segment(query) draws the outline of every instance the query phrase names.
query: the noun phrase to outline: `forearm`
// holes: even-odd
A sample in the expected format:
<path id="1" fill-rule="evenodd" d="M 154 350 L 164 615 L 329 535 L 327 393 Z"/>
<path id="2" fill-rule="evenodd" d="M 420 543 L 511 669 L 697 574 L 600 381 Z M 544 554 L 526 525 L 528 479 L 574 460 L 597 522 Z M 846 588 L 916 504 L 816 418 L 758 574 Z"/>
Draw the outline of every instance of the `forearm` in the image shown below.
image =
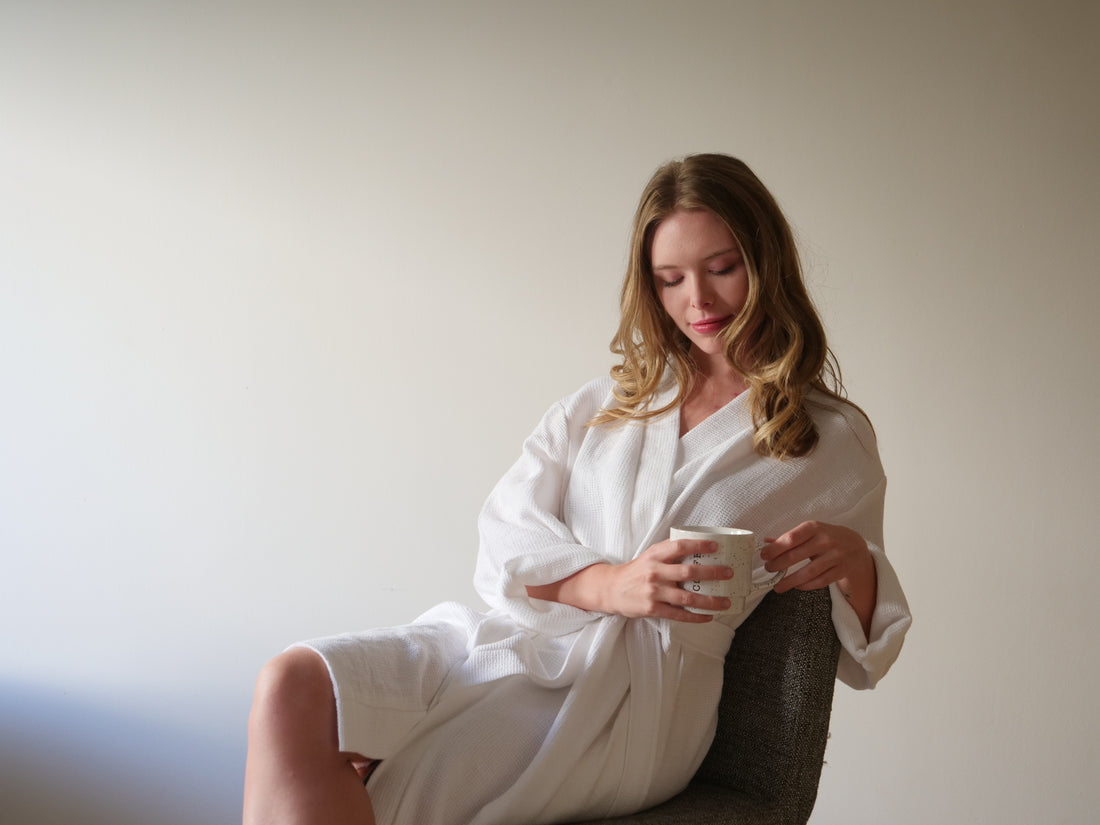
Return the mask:
<path id="1" fill-rule="evenodd" d="M 532 598 L 565 604 L 587 610 L 605 612 L 604 595 L 607 591 L 607 582 L 613 566 L 606 563 L 595 563 L 559 581 L 542 585 L 526 585 L 527 594 Z"/>
<path id="2" fill-rule="evenodd" d="M 877 601 L 877 573 L 873 556 L 868 551 L 866 564 L 860 567 L 858 571 L 847 577 L 838 580 L 837 584 L 841 592 L 858 617 L 865 636 L 870 637 L 871 624 Z"/>
<path id="3" fill-rule="evenodd" d="M 912 619 L 904 593 L 888 558 L 876 546 L 872 549 L 876 576 L 876 590 L 871 633 L 865 632 L 855 611 L 846 611 L 851 618 L 845 622 L 842 615 L 835 614 L 837 629 L 843 648 L 837 676 L 854 689 L 872 689 L 889 669 L 899 654 Z"/>

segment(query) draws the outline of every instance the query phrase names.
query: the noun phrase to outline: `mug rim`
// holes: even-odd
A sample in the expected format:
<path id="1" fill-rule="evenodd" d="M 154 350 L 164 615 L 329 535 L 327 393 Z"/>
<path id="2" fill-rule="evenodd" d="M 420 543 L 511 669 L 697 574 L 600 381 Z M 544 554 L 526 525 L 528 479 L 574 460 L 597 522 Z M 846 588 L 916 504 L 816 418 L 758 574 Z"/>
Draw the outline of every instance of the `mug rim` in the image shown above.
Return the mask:
<path id="1" fill-rule="evenodd" d="M 753 531 L 741 528 L 731 527 L 685 526 L 677 526 L 670 529 L 688 533 L 730 536 L 754 536 Z"/>

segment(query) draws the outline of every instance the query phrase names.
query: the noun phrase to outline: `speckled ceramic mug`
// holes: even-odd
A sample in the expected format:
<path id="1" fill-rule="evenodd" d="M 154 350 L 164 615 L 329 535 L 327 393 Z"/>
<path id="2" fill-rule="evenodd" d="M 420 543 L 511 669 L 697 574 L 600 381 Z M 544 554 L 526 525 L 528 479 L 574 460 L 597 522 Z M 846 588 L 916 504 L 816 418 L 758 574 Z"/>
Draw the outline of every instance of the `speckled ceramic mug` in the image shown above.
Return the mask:
<path id="1" fill-rule="evenodd" d="M 684 558 L 685 563 L 697 565 L 723 565 L 732 568 L 734 572 L 733 578 L 726 580 L 696 580 L 684 582 L 680 585 L 691 592 L 709 596 L 723 596 L 730 599 L 730 608 L 724 611 L 687 607 L 688 611 L 704 614 L 739 613 L 744 611 L 747 598 L 755 591 L 769 589 L 782 579 L 785 571 L 781 571 L 762 584 L 754 584 L 752 580 L 753 558 L 758 549 L 753 531 L 736 528 L 695 526 L 673 527 L 669 537 L 674 540 L 685 539 L 715 541 L 718 545 L 718 551 L 711 554 L 703 553 L 690 555 Z"/>

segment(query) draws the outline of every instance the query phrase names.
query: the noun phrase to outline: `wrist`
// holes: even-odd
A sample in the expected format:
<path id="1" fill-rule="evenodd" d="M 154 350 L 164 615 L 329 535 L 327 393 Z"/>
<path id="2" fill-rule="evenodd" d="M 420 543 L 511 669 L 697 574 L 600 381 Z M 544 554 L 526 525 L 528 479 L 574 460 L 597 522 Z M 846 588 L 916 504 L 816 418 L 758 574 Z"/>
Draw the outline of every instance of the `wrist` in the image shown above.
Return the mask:
<path id="1" fill-rule="evenodd" d="M 877 600 L 877 571 L 873 557 L 868 550 L 864 564 L 859 565 L 858 569 L 849 577 L 838 580 L 837 585 L 845 599 L 858 616 L 865 635 L 870 636 L 871 623 Z"/>
<path id="2" fill-rule="evenodd" d="M 586 567 L 562 581 L 562 593 L 564 602 L 584 609 L 599 612 L 611 612 L 606 603 L 606 597 L 608 592 L 607 581 L 609 575 L 613 573 L 613 566 L 605 562 L 599 562 Z"/>
<path id="3" fill-rule="evenodd" d="M 528 595 L 534 598 L 561 603 L 587 610 L 607 613 L 604 602 L 606 592 L 605 579 L 612 566 L 602 562 L 593 564 L 558 581 L 549 584 L 526 587 Z"/>
<path id="4" fill-rule="evenodd" d="M 865 594 L 869 592 L 874 593 L 877 581 L 877 573 L 874 559 L 869 549 L 862 556 L 860 560 L 848 576 L 841 579 L 836 582 L 846 597 L 856 594 Z"/>

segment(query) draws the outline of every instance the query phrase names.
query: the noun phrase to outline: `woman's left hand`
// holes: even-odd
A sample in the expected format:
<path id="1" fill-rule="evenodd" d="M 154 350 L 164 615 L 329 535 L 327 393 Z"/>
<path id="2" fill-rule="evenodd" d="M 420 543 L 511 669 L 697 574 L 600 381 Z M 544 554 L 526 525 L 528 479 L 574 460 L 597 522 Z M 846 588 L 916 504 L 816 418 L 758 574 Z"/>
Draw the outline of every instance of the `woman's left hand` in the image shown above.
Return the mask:
<path id="1" fill-rule="evenodd" d="M 787 573 L 774 589 L 780 594 L 793 589 L 808 590 L 821 588 L 836 583 L 859 617 L 866 633 L 868 633 L 877 595 L 877 583 L 875 563 L 865 540 L 856 532 L 846 527 L 814 521 L 807 521 L 775 539 L 767 539 L 761 554 L 767 570 L 773 572 L 788 570 L 803 561 L 809 561 L 796 571 Z"/>

